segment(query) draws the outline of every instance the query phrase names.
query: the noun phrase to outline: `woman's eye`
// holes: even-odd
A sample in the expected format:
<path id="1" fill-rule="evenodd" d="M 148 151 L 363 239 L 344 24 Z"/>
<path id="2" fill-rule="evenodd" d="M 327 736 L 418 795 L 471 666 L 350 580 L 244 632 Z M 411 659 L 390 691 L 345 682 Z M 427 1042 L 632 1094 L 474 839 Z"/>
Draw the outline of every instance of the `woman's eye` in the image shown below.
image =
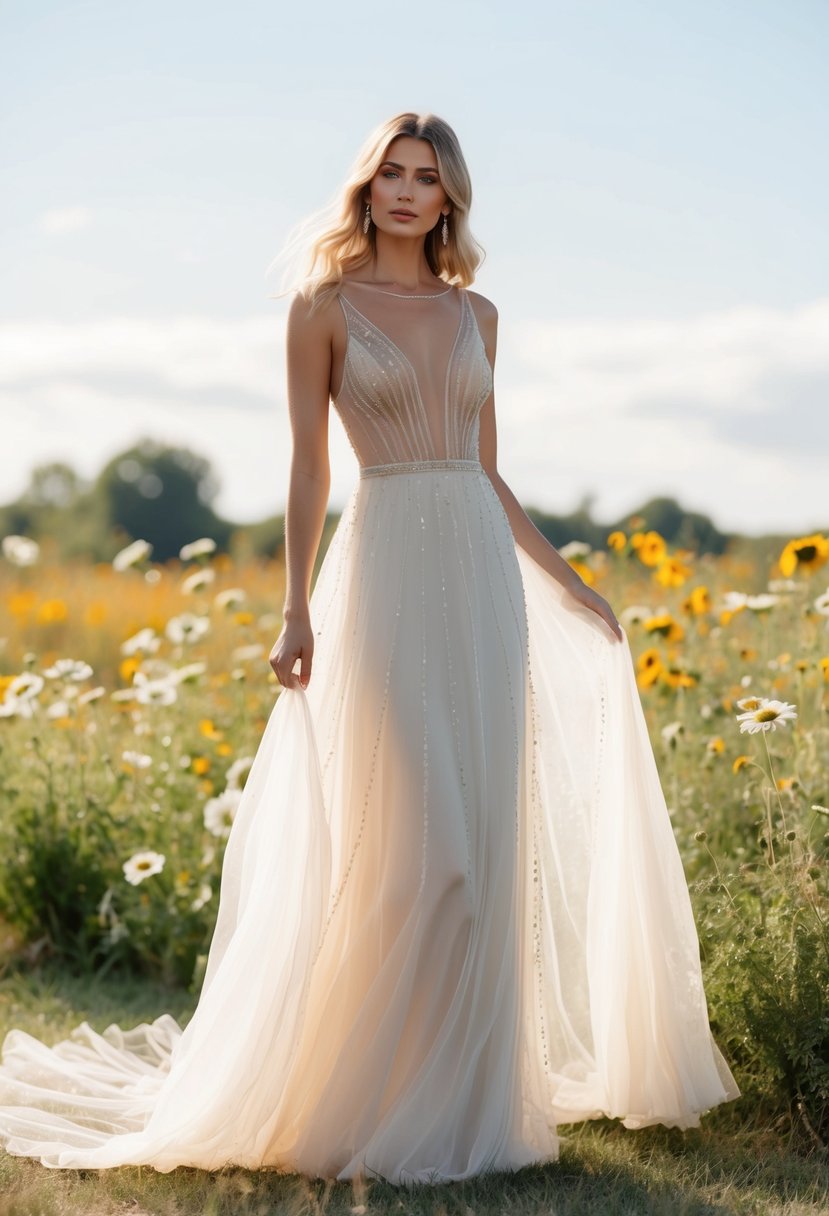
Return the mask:
<path id="1" fill-rule="evenodd" d="M 436 184 L 437 179 L 429 177 L 423 177 L 418 180 L 427 182 L 429 184 Z M 391 176 L 397 176 L 396 172 L 392 170 L 382 172 L 382 176 L 386 177 Z"/>

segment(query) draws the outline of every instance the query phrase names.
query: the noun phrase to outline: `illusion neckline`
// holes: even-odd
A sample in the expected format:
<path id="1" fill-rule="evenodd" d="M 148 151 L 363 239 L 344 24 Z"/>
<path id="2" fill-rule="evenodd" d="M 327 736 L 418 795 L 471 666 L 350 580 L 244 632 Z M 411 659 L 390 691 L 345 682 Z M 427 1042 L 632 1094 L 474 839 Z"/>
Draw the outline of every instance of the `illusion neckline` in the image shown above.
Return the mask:
<path id="1" fill-rule="evenodd" d="M 379 294 L 406 299 L 431 299 L 440 298 L 453 290 L 454 285 L 450 284 L 443 292 L 425 294 L 421 293 L 400 293 L 388 291 L 378 287 L 374 284 L 367 281 L 353 280 L 341 280 L 341 286 L 359 285 L 372 287 Z"/>

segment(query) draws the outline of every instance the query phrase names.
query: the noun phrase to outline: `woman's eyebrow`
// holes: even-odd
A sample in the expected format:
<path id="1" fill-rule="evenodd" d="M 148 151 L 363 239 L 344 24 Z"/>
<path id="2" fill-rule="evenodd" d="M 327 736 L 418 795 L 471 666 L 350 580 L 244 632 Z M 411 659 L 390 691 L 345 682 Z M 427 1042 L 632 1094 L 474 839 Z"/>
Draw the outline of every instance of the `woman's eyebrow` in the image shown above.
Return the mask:
<path id="1" fill-rule="evenodd" d="M 428 167 L 421 167 L 415 170 L 417 172 L 432 172 L 437 174 L 438 170 L 436 168 L 427 166 Z M 388 165 L 396 169 L 404 170 L 405 166 L 389 161 L 384 161 L 382 165 Z"/>

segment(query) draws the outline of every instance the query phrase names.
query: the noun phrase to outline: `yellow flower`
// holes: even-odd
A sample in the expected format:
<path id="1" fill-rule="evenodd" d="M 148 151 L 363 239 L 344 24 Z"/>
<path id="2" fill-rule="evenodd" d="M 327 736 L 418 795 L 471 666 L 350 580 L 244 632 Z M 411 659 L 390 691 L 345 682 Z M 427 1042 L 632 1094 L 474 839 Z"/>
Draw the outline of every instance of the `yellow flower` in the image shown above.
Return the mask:
<path id="1" fill-rule="evenodd" d="M 686 580 L 692 573 L 692 569 L 674 557 L 666 557 L 660 564 L 653 577 L 657 582 L 666 587 L 678 587 L 683 585 Z"/>
<path id="2" fill-rule="evenodd" d="M 677 667 L 663 667 L 661 674 L 662 681 L 673 688 L 695 687 L 697 681 L 696 677 L 690 673 Z"/>
<path id="3" fill-rule="evenodd" d="M 217 754 L 221 756 L 228 756 L 233 754 L 233 749 L 232 745 L 226 742 L 220 742 L 216 749 Z"/>
<path id="4" fill-rule="evenodd" d="M 757 650 L 751 646 L 741 647 L 739 654 L 742 660 L 747 661 L 753 661 L 757 656 Z"/>
<path id="5" fill-rule="evenodd" d="M 684 636 L 684 630 L 680 624 L 674 620 L 670 612 L 665 611 L 659 614 L 649 618 L 643 622 L 645 629 L 651 633 L 658 633 L 670 641 L 680 641 Z"/>
<path id="6" fill-rule="evenodd" d="M 786 545 L 778 561 L 781 574 L 785 577 L 789 577 L 798 569 L 809 571 L 815 570 L 829 560 L 829 541 L 820 533 L 792 540 Z"/>
<path id="7" fill-rule="evenodd" d="M 711 598 L 707 587 L 703 585 L 698 585 L 692 589 L 687 598 L 683 601 L 682 610 L 692 615 L 700 615 L 711 610 Z"/>
<path id="8" fill-rule="evenodd" d="M 743 767 L 751 761 L 751 757 L 746 755 L 739 755 L 733 762 L 732 767 L 732 771 L 734 774 L 738 773 L 741 769 Z"/>
<path id="9" fill-rule="evenodd" d="M 608 547 L 618 552 L 623 550 L 626 545 L 626 537 L 624 532 L 617 530 L 611 533 L 607 539 Z"/>
<path id="10" fill-rule="evenodd" d="M 651 567 L 657 566 L 665 559 L 667 551 L 666 543 L 659 533 L 655 531 L 649 531 L 642 536 L 637 548 L 637 554 L 644 565 Z"/>
<path id="11" fill-rule="evenodd" d="M 725 741 L 719 736 L 711 739 L 707 742 L 706 749 L 710 754 L 721 755 L 725 749 Z"/>
<path id="12" fill-rule="evenodd" d="M 68 616 L 68 608 L 64 601 L 60 599 L 53 599 L 43 601 L 37 611 L 37 623 L 50 624 L 65 621 Z"/>
<path id="13" fill-rule="evenodd" d="M 593 586 L 595 582 L 595 576 L 593 571 L 585 564 L 576 560 L 568 562 L 587 586 Z"/>
<path id="14" fill-rule="evenodd" d="M 192 763 L 192 770 L 198 775 L 203 775 L 209 771 L 211 764 L 210 758 L 203 756 L 198 756 L 193 758 Z"/>
<path id="15" fill-rule="evenodd" d="M 829 657 L 824 657 L 819 661 L 818 665 L 822 671 L 823 675 L 825 681 L 829 682 Z"/>
<path id="16" fill-rule="evenodd" d="M 136 657 L 129 657 L 122 659 L 119 665 L 119 674 L 124 683 L 131 684 L 135 672 L 139 670 L 141 666 L 140 659 Z"/>
<path id="17" fill-rule="evenodd" d="M 778 778 L 776 782 L 776 786 L 779 791 L 784 792 L 792 789 L 794 782 L 794 778 L 790 777 L 786 778 Z"/>
<path id="18" fill-rule="evenodd" d="M 658 651 L 654 648 L 650 648 L 642 653 L 637 660 L 637 684 L 642 688 L 650 687 L 657 682 L 663 669 L 662 661 Z"/>
<path id="19" fill-rule="evenodd" d="M 223 732 L 216 729 L 212 720 L 205 718 L 199 721 L 199 729 L 201 734 L 209 739 L 220 740 L 223 736 Z"/>
<path id="20" fill-rule="evenodd" d="M 254 619 L 254 616 L 252 612 L 246 610 L 244 611 L 240 611 L 234 614 L 234 619 L 237 625 L 246 625 L 251 624 Z"/>

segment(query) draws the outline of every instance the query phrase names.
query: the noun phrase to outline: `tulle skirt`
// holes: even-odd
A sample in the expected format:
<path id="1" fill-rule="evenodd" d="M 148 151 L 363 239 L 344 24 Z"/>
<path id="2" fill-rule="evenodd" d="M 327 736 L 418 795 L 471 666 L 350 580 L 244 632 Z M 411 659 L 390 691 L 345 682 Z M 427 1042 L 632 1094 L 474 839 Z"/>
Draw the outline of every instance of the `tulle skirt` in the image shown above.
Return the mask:
<path id="1" fill-rule="evenodd" d="M 557 1125 L 608 1114 L 632 1129 L 655 1123 L 684 1127 L 740 1092 L 711 1034 L 688 891 L 639 700 L 630 649 L 518 547 L 490 479 L 475 460 L 363 470 L 319 569 L 310 603 L 316 651 L 308 689 L 281 690 L 269 718 L 227 842 L 217 921 L 198 1007 L 184 1030 L 166 1013 L 150 1024 L 97 1033 L 85 1023 L 52 1049 L 18 1029 L 7 1034 L 0 1073 L 0 1144 L 52 1167 L 265 1167 L 339 1179 L 379 1176 L 396 1183 L 450 1180 L 557 1159 Z"/>

